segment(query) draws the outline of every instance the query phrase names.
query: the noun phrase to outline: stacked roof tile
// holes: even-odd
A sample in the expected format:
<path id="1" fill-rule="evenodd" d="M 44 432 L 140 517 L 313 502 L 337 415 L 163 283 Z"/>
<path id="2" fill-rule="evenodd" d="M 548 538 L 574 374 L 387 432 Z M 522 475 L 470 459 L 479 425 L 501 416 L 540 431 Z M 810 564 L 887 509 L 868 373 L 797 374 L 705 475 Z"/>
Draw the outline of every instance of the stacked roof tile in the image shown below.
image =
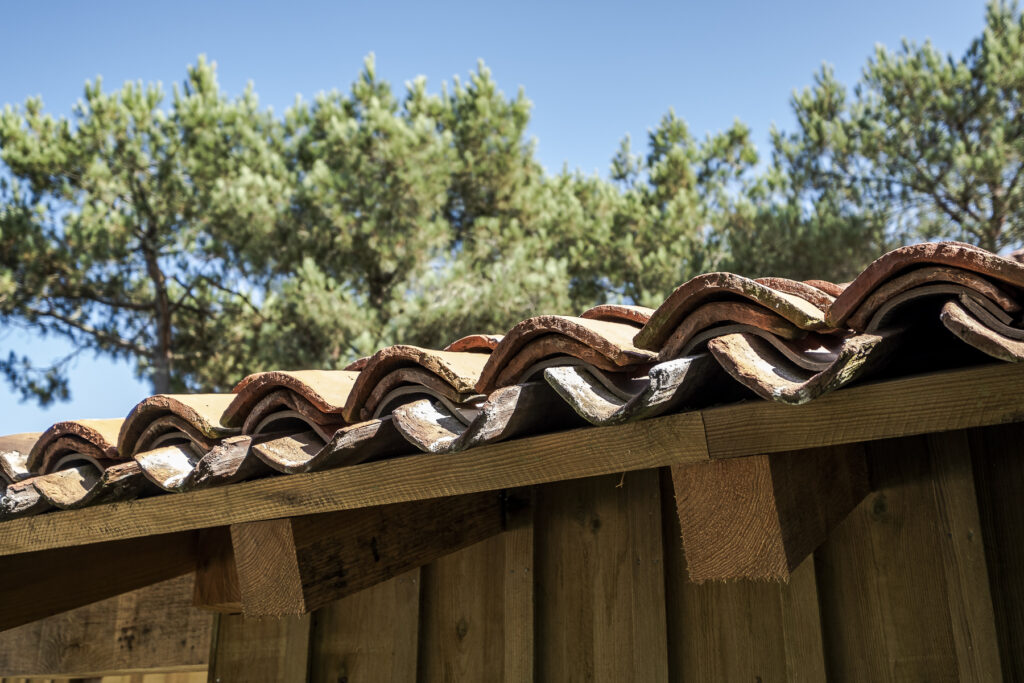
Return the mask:
<path id="1" fill-rule="evenodd" d="M 0 519 L 156 494 L 191 490 L 263 476 L 314 471 L 412 453 L 449 453 L 519 436 L 583 425 L 610 425 L 753 396 L 798 405 L 862 378 L 946 367 L 985 358 L 1013 362 L 1024 360 L 1024 264 L 962 243 L 946 242 L 906 246 L 884 255 L 848 284 L 771 278 L 751 279 L 728 273 L 703 274 L 681 285 L 655 311 L 637 306 L 601 305 L 574 317 L 543 315 L 522 321 L 503 335 L 480 334 L 461 338 L 440 351 L 405 345 L 390 346 L 339 371 L 271 371 L 245 377 L 230 394 L 160 395 L 144 399 L 125 419 L 61 421 L 42 433 L 0 437 Z"/>

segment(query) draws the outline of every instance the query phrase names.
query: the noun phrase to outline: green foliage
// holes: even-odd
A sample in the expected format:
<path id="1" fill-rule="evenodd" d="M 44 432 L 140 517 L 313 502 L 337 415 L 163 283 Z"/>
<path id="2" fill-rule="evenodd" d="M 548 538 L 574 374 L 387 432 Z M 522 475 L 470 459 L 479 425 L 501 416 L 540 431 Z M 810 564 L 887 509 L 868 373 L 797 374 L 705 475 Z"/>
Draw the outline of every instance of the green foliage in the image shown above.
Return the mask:
<path id="1" fill-rule="evenodd" d="M 793 105 L 798 121 L 798 131 L 781 140 L 780 149 L 790 162 L 794 180 L 827 195 L 827 199 L 851 203 L 859 214 L 886 221 L 891 234 L 905 233 L 921 238 L 954 237 L 997 252 L 1024 239 L 1024 110 L 1024 20 L 1015 5 L 995 1 L 987 7 L 984 30 L 960 59 L 944 55 L 928 42 L 919 45 L 906 41 L 895 54 L 879 46 L 850 97 L 828 68 L 819 72 L 814 86 L 794 97 Z"/>
<path id="2" fill-rule="evenodd" d="M 1024 81 L 1024 21 L 1015 5 L 990 4 L 984 31 L 959 60 L 908 42 L 895 54 L 880 48 L 850 91 L 826 67 L 791 101 L 797 124 L 791 132 L 773 130 L 770 154 L 759 158 L 748 128 L 740 122 L 698 140 L 671 110 L 648 134 L 643 150 L 634 151 L 628 136 L 611 159 L 609 178 L 542 170 L 527 132 L 532 105 L 522 92 L 507 98 L 482 64 L 464 80 L 431 94 L 422 78 L 407 84 L 401 94 L 377 77 L 372 56 L 350 89 L 298 102 L 280 116 L 261 108 L 251 87 L 234 99 L 219 90 L 213 65 L 201 58 L 168 98 L 159 84 L 130 83 L 109 94 L 91 82 L 69 118 L 53 118 L 35 98 L 0 112 L 0 321 L 68 339 L 75 349 L 130 359 L 156 390 L 224 390 L 255 368 L 337 367 L 395 341 L 438 347 L 470 332 L 503 332 L 520 319 L 543 313 L 574 313 L 608 300 L 656 306 L 680 283 L 701 272 L 723 268 L 752 275 L 848 280 L 880 252 L 909 239 L 952 236 L 998 251 L 1024 241 L 1022 85 Z M 19 353 L 0 354 L 0 371 L 23 397 L 43 403 L 68 397 L 67 358 L 40 369 Z"/>

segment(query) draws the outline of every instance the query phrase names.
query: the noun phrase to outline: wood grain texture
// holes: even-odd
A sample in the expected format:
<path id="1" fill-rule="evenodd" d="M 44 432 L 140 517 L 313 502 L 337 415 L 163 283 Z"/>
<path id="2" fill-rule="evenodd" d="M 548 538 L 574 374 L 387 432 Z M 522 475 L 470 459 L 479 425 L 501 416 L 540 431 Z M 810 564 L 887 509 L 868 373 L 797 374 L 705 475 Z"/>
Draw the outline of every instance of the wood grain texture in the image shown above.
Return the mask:
<path id="1" fill-rule="evenodd" d="M 667 468 L 662 471 L 662 488 L 669 681 L 787 681 L 812 683 L 825 680 L 825 666 L 813 559 L 809 558 L 793 571 L 789 583 L 746 581 L 691 583 L 688 578 L 670 472 Z"/>
<path id="2" fill-rule="evenodd" d="M 4 579 L 0 586 L 0 630 L 11 628 L 191 572 L 195 566 L 195 532 L 180 532 L 144 538 L 93 544 L 72 548 L 58 548 L 0 558 L 0 575 Z"/>
<path id="3" fill-rule="evenodd" d="M 157 669 L 161 671 L 206 671 L 213 616 L 190 607 L 193 580 L 190 574 L 104 600 L 0 633 L 0 676 L 68 676 L 85 677 L 118 675 Z"/>
<path id="4" fill-rule="evenodd" d="M 0 555 L 95 542 L 337 510 L 352 509 L 542 483 L 707 459 L 703 427 L 699 413 L 685 413 L 643 422 L 541 435 L 495 444 L 437 458 L 422 454 L 321 472 L 267 478 L 219 488 L 154 497 L 147 499 L 6 521 L 0 525 Z"/>
<path id="5" fill-rule="evenodd" d="M 787 580 L 790 572 L 824 541 L 831 529 L 853 509 L 868 492 L 867 472 L 862 448 L 858 445 L 845 445 L 823 449 L 718 460 L 671 467 L 677 509 L 690 578 L 695 581 L 738 579 Z"/>
<path id="6" fill-rule="evenodd" d="M 433 500 L 394 504 L 361 510 L 353 510 L 233 525 L 231 534 L 244 614 L 250 616 L 302 614 L 500 533 L 504 527 L 505 502 L 500 492 L 484 492 Z"/>
<path id="7" fill-rule="evenodd" d="M 214 527 L 214 528 L 199 530 L 198 535 L 197 557 L 193 603 L 197 607 L 210 610 L 236 614 L 242 612 L 241 595 L 232 547 L 231 535 L 229 527 Z"/>
<path id="8" fill-rule="evenodd" d="M 658 473 L 653 470 L 560 483 L 538 489 L 534 520 L 535 561 L 535 679 L 541 681 L 668 681 L 668 670 Z"/>
<path id="9" fill-rule="evenodd" d="M 1006 681 L 1024 680 L 1024 542 L 1024 508 L 1021 504 L 1021 493 L 1024 489 L 1024 461 L 1019 450 L 1024 440 L 1024 423 L 969 431 L 968 435 L 972 456 L 981 524 L 981 535 L 984 542 L 1003 676 Z"/>
<path id="10" fill-rule="evenodd" d="M 395 683 L 414 683 L 417 679 L 417 657 L 420 587 L 420 569 L 415 569 L 387 581 L 327 605 L 313 613 L 311 625 L 310 680 L 315 683 L 336 683 L 343 680 L 349 683 L 375 683 L 380 680 Z"/>
<path id="11" fill-rule="evenodd" d="M 974 488 L 963 460 L 969 456 L 952 434 L 945 445 L 921 436 L 889 440 L 866 445 L 874 491 L 837 529 L 815 556 L 829 679 L 839 681 L 972 680 L 1000 680 L 995 639 L 990 635 L 993 629 L 984 573 L 984 553 L 974 499 Z"/>
<path id="12" fill-rule="evenodd" d="M 491 681 L 512 683 L 531 679 L 533 672 L 533 533 L 530 508 L 518 510 L 515 522 L 508 531 L 456 553 L 443 557 L 424 567 L 420 623 L 419 674 L 421 680 L 454 682 L 461 681 Z"/>
<path id="13" fill-rule="evenodd" d="M 947 597 L 960 681 L 998 681 L 1001 675 L 994 609 L 988 579 L 984 543 L 972 466 L 972 456 L 966 432 L 961 431 L 948 434 L 926 436 L 931 461 L 933 490 L 938 523 L 949 541 L 940 545 L 947 588 Z"/>
<path id="14" fill-rule="evenodd" d="M 930 374 L 852 387 L 824 396 L 803 406 L 791 406 L 764 401 L 708 409 L 702 412 L 706 430 L 708 451 L 713 459 L 801 449 L 1015 422 L 1024 419 L 1024 393 L 1018 389 L 1024 378 L 1024 364 L 1012 365 L 1000 364 Z"/>
<path id="15" fill-rule="evenodd" d="M 232 683 L 236 681 L 272 681 L 276 683 L 300 683 L 308 680 L 310 616 L 252 619 L 238 615 L 216 614 L 216 625 L 211 649 L 208 679 L 209 683 Z"/>

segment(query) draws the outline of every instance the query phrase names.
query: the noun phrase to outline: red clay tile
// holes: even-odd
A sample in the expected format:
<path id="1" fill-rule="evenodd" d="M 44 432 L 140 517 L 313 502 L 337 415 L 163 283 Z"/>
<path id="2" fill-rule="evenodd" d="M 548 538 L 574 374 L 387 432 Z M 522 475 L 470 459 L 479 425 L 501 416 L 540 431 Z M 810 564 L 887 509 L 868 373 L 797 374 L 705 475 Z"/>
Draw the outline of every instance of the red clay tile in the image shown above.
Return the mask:
<path id="1" fill-rule="evenodd" d="M 237 429 L 229 428 L 221 423 L 221 417 L 235 396 L 231 394 L 189 394 L 183 395 L 157 395 L 146 398 L 134 407 L 122 425 L 118 436 L 118 451 L 128 456 L 142 450 L 148 450 L 178 435 L 198 444 L 205 450 L 209 449 L 216 440 L 237 433 Z"/>
<path id="2" fill-rule="evenodd" d="M 780 316 L 798 328 L 806 330 L 820 330 L 829 328 L 825 321 L 825 311 L 803 297 L 814 297 L 805 290 L 799 295 L 777 290 L 760 282 L 729 273 L 712 273 L 698 276 L 677 288 L 655 312 L 633 340 L 637 347 L 658 352 L 686 317 L 701 305 L 715 301 L 751 301 Z"/>
<path id="3" fill-rule="evenodd" d="M 589 309 L 581 314 L 580 318 L 599 320 L 629 324 L 639 328 L 645 325 L 655 311 L 650 308 L 641 306 L 612 304 L 602 304 Z"/>
<path id="4" fill-rule="evenodd" d="M 1008 336 L 990 328 L 981 322 L 966 309 L 961 301 L 949 301 L 944 304 L 940 314 L 944 326 L 964 342 L 994 358 L 1008 362 L 1024 362 L 1024 340 Z"/>
<path id="5" fill-rule="evenodd" d="M 124 458 L 118 452 L 116 445 L 119 432 L 124 420 L 116 417 L 116 419 L 92 419 L 58 422 L 45 431 L 31 449 L 26 466 L 30 471 L 42 474 L 50 472 L 68 457 L 91 460 L 102 467 Z"/>
<path id="6" fill-rule="evenodd" d="M 46 502 L 59 509 L 75 509 L 101 503 L 134 499 L 149 487 L 149 483 L 143 475 L 140 467 L 134 460 L 111 465 L 101 472 L 90 464 L 74 466 L 34 478 L 32 484 Z"/>
<path id="7" fill-rule="evenodd" d="M 754 280 L 756 282 L 777 291 L 797 296 L 823 311 L 827 309 L 835 299 L 835 295 L 829 293 L 826 289 L 809 283 L 778 277 L 761 277 Z M 827 287 L 836 288 L 830 283 L 822 283 Z"/>
<path id="8" fill-rule="evenodd" d="M 579 415 L 593 425 L 610 425 L 652 417 L 674 410 L 680 409 L 699 396 L 720 374 L 720 368 L 708 353 L 655 364 L 632 393 L 623 394 L 600 370 L 582 365 L 547 368 L 544 373 L 545 379 L 574 410 Z"/>
<path id="9" fill-rule="evenodd" d="M 227 407 L 221 419 L 224 425 L 235 427 L 241 427 L 252 409 L 269 394 L 282 389 L 286 389 L 300 396 L 322 413 L 337 414 L 341 413 L 359 373 L 347 370 L 337 371 L 309 370 L 281 371 L 262 372 L 247 376 L 233 390 L 235 397 Z"/>
<path id="10" fill-rule="evenodd" d="M 577 358 L 611 371 L 628 369 L 635 366 L 652 363 L 655 355 L 635 347 L 631 340 L 637 329 L 632 325 L 598 320 L 560 316 L 539 316 L 523 321 L 511 329 L 489 358 L 476 385 L 478 392 L 486 394 L 501 386 L 505 386 L 529 379 L 528 371 L 540 361 L 553 356 L 565 356 Z"/>
<path id="11" fill-rule="evenodd" d="M 27 468 L 27 460 L 32 447 L 40 437 L 41 433 L 22 433 L 0 437 L 0 485 L 7 485 L 31 476 L 31 472 Z"/>
<path id="12" fill-rule="evenodd" d="M 850 283 L 830 308 L 828 318 L 830 324 L 836 327 L 845 326 L 846 321 L 877 288 L 907 269 L 928 266 L 946 266 L 979 274 L 991 280 L 1016 287 L 1024 287 L 1024 264 L 991 253 L 974 246 L 956 242 L 941 242 L 917 244 L 899 248 L 884 255 L 868 266 L 854 281 Z"/>
<path id="13" fill-rule="evenodd" d="M 666 361 L 701 350 L 709 339 L 725 334 L 758 329 L 785 339 L 797 339 L 807 333 L 784 318 L 759 305 L 740 301 L 714 301 L 699 306 L 684 317 L 663 344 L 659 353 L 659 360 Z"/>
<path id="14" fill-rule="evenodd" d="M 708 344 L 708 348 L 720 364 L 732 377 L 762 398 L 795 405 L 805 403 L 825 393 L 843 386 L 884 361 L 895 345 L 900 333 L 896 331 L 887 331 L 876 335 L 859 335 L 845 339 L 835 359 L 823 370 L 817 372 L 809 371 L 793 363 L 764 339 L 755 335 L 741 333 L 714 338 Z"/>
<path id="15" fill-rule="evenodd" d="M 301 432 L 310 427 L 319 434 L 324 441 L 328 440 L 345 422 L 338 413 L 324 413 L 302 396 L 287 389 L 279 389 L 264 396 L 256 405 L 251 408 L 242 427 L 242 433 L 249 435 L 281 430 L 280 422 L 302 423 Z M 294 429 L 286 426 L 285 431 L 294 431 Z"/>
<path id="16" fill-rule="evenodd" d="M 962 291 L 973 291 L 979 296 L 989 299 L 1009 314 L 1015 314 L 1021 312 L 1021 306 L 991 281 L 973 272 L 947 266 L 924 266 L 903 273 L 882 283 L 863 299 L 860 305 L 846 317 L 844 324 L 852 329 L 859 330 L 867 329 L 877 312 L 891 300 L 907 292 L 918 290 L 916 296 L 905 297 L 900 301 L 908 301 L 930 295 L 945 293 L 955 295 Z M 949 285 L 946 289 L 934 288 L 940 284 Z M 928 289 L 922 289 L 927 285 L 933 286 Z"/>
<path id="17" fill-rule="evenodd" d="M 475 352 L 490 353 L 498 344 L 504 335 L 496 334 L 473 334 L 461 338 L 444 347 L 443 351 L 458 352 Z"/>
<path id="18" fill-rule="evenodd" d="M 486 353 L 439 351 L 404 345 L 398 345 L 382 349 L 372 356 L 360 373 L 349 395 L 343 414 L 348 421 L 353 423 L 370 419 L 375 415 L 378 402 L 386 397 L 380 392 L 374 393 L 379 383 L 384 382 L 389 384 L 391 392 L 397 384 L 385 378 L 390 374 L 404 368 L 419 368 L 461 396 L 468 396 L 474 394 L 474 385 L 489 357 Z M 430 387 L 422 385 L 425 393 L 429 393 Z"/>
<path id="19" fill-rule="evenodd" d="M 397 430 L 413 445 L 425 453 L 450 453 L 527 434 L 539 433 L 555 428 L 565 428 L 573 425 L 575 421 L 567 405 L 547 386 L 538 381 L 498 388 L 489 395 L 473 419 L 467 421 L 463 415 L 449 409 L 439 402 L 423 399 L 397 407 L 392 416 Z"/>

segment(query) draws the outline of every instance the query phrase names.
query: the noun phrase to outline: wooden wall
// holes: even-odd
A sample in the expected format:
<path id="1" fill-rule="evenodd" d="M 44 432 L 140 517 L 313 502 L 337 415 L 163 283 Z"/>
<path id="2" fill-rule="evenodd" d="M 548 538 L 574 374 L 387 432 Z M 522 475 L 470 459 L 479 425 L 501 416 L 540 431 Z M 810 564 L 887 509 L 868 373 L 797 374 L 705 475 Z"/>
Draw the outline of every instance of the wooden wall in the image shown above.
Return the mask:
<path id="1" fill-rule="evenodd" d="M 1024 424 L 865 443 L 873 491 L 816 552 L 799 566 L 788 584 L 741 582 L 695 584 L 688 582 L 668 473 L 647 471 L 546 485 L 532 492 L 532 503 L 510 531 L 338 602 L 302 619 L 254 620 L 220 617 L 210 667 L 210 680 L 327 681 L 331 683 L 442 681 L 977 681 L 1024 681 Z"/>

